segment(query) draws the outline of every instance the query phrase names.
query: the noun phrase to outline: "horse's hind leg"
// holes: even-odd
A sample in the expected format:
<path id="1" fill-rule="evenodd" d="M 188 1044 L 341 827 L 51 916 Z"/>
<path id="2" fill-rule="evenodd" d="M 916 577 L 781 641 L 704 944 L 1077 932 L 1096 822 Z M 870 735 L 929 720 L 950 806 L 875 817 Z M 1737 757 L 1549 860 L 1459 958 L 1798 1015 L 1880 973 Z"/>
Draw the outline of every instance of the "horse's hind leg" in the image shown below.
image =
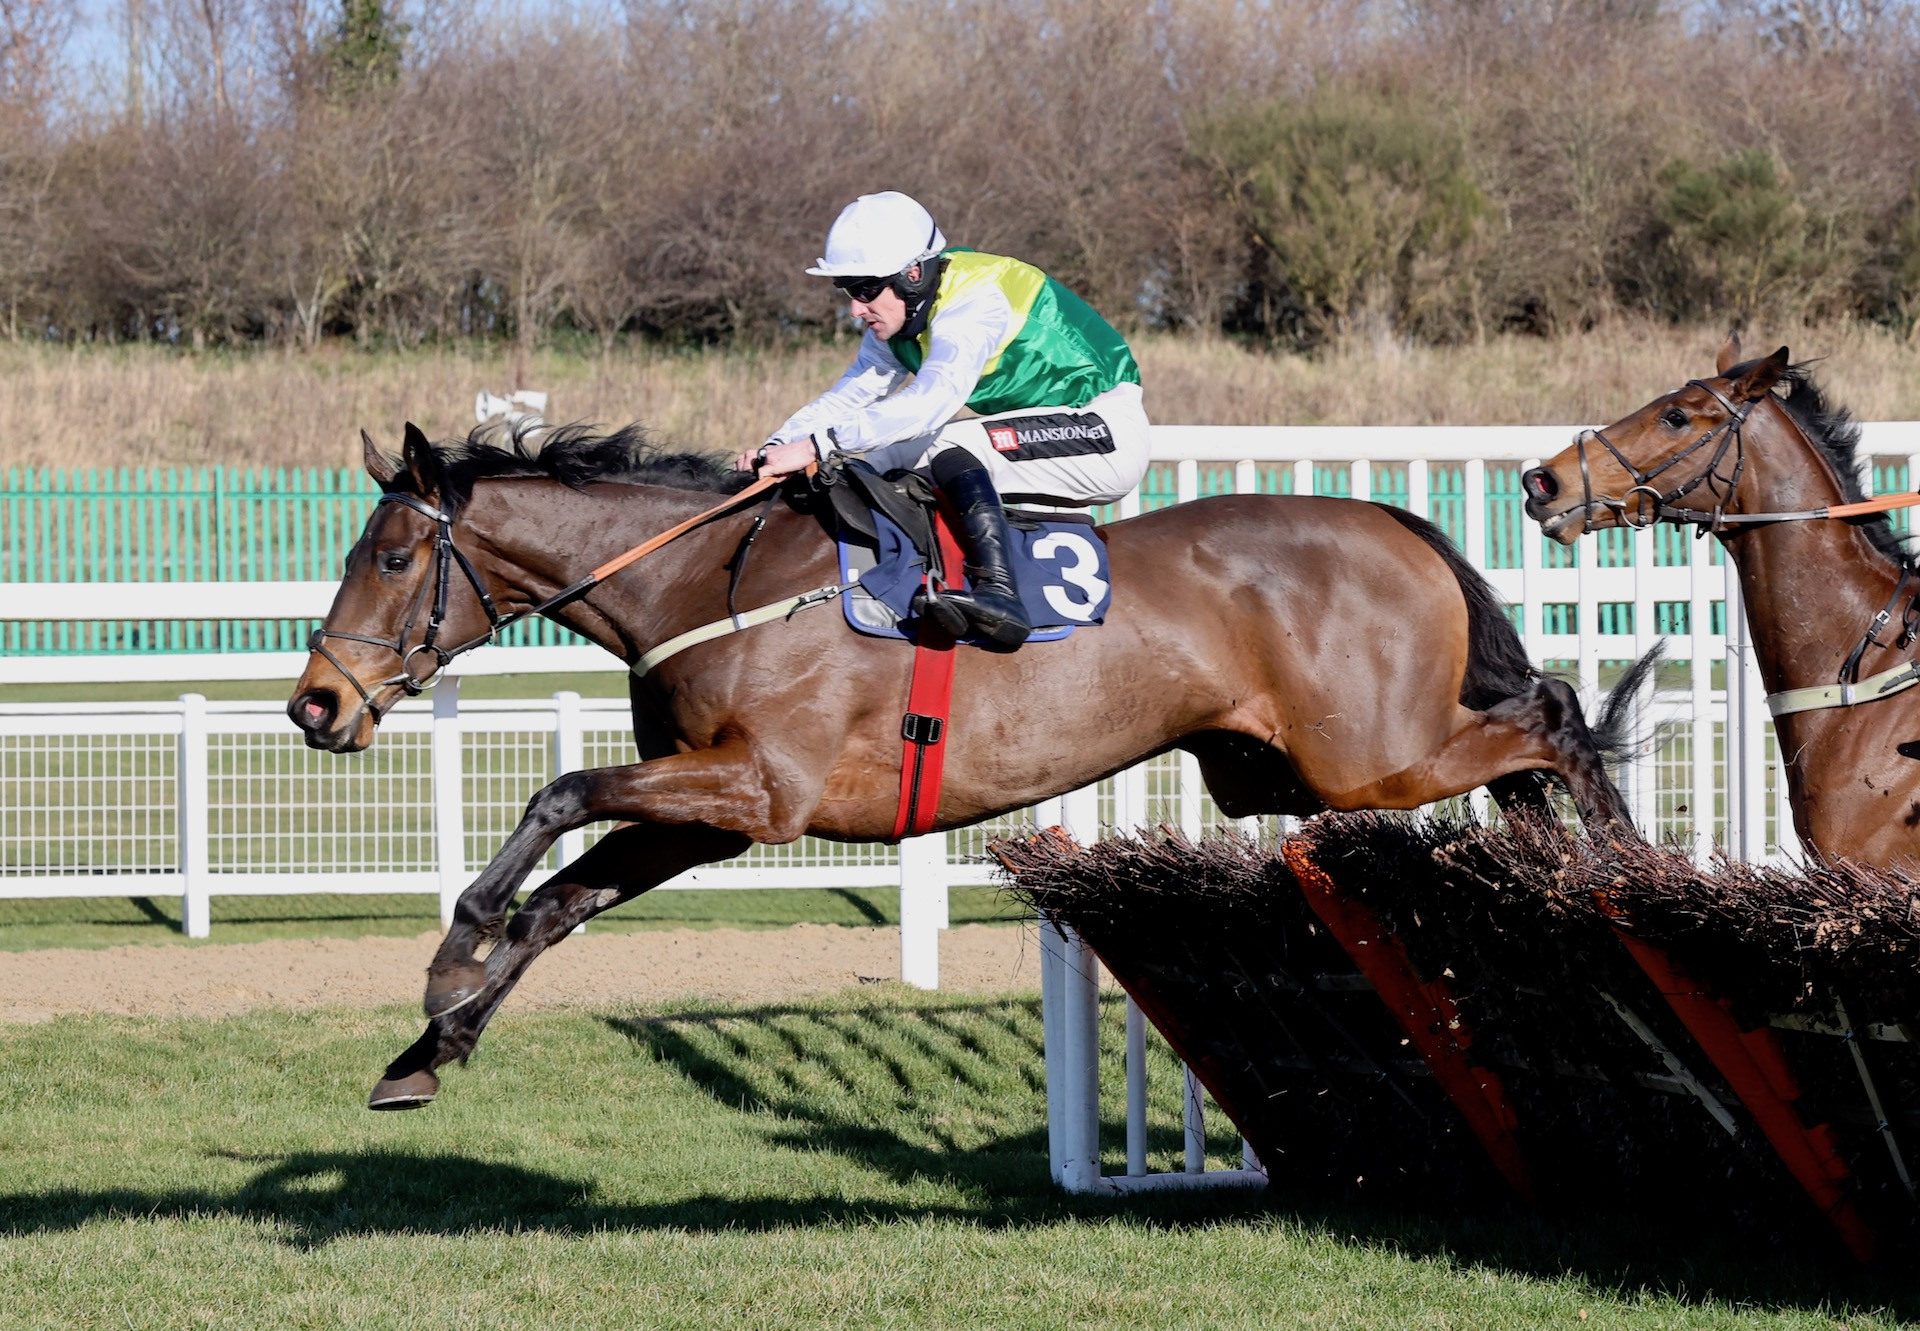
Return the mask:
<path id="1" fill-rule="evenodd" d="M 1600 744 L 1589 727 L 1575 691 L 1564 681 L 1548 677 L 1537 680 L 1529 696 L 1498 705 L 1494 711 L 1511 706 L 1523 725 L 1531 726 L 1546 739 L 1559 759 L 1552 767 L 1565 783 L 1584 824 L 1590 828 L 1609 826 L 1633 832 L 1632 814 L 1622 794 L 1606 771 Z"/>
<path id="2" fill-rule="evenodd" d="M 1606 773 L 1598 747 L 1571 688 L 1559 679 L 1541 679 L 1525 694 L 1508 699 L 1483 712 L 1461 709 L 1464 725 L 1425 759 L 1375 782 L 1327 796 L 1327 804 L 1338 809 L 1407 808 L 1456 795 L 1514 773 L 1551 769 L 1566 784 L 1584 823 L 1590 827 L 1613 824 L 1631 830 L 1631 818 L 1624 800 Z"/>
<path id="3" fill-rule="evenodd" d="M 1497 777 L 1487 783 L 1487 789 L 1502 812 L 1509 815 L 1524 814 L 1547 816 L 1551 814 L 1546 775 L 1538 771 L 1524 771 Z"/>
<path id="4" fill-rule="evenodd" d="M 665 828 L 646 825 L 625 825 L 614 830 L 534 892 L 514 915 L 502 941 L 483 962 L 484 977 L 472 1001 L 432 1019 L 421 1037 L 390 1064 L 369 1098 L 370 1109 L 418 1108 L 433 1099 L 439 1083 L 434 1069 L 470 1053 L 494 1012 L 536 957 L 588 919 L 644 892 L 685 869 L 738 855 L 752 843 L 744 835 L 708 827 Z"/>

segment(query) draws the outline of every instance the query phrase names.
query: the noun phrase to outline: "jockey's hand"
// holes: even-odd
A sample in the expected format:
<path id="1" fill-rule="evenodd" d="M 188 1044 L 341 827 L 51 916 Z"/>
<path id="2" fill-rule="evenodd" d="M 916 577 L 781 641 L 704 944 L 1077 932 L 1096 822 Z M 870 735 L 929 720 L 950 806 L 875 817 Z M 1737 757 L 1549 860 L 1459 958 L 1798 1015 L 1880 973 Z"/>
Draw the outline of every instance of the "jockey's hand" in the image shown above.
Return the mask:
<path id="1" fill-rule="evenodd" d="M 741 454 L 735 461 L 736 468 L 743 470 L 757 470 L 762 477 L 782 476 L 802 471 L 816 460 L 814 445 L 809 438 L 797 441 L 771 442 L 757 450 Z"/>

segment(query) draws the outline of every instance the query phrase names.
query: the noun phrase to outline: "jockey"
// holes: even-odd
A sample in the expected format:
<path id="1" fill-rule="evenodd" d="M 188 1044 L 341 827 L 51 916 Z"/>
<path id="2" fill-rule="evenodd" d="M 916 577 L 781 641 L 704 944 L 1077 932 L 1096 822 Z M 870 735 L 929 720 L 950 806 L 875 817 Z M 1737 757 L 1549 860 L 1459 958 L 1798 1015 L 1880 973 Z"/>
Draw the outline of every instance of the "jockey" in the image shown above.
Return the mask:
<path id="1" fill-rule="evenodd" d="M 736 458 L 736 466 L 782 476 L 834 454 L 859 456 L 882 473 L 901 468 L 927 469 L 958 515 L 970 593 L 949 592 L 923 603 L 923 611 L 958 637 L 970 631 L 1006 647 L 1016 646 L 1032 632 L 1014 583 L 1002 498 L 1081 506 L 1115 501 L 1136 488 L 1149 463 L 1149 424 L 1143 409 L 1138 368 L 1125 340 L 1085 302 L 1040 270 L 1015 259 L 949 247 L 926 209 L 902 192 L 864 195 L 843 209 L 829 232 L 824 255 L 807 273 L 828 278 L 850 299 L 850 314 L 866 328 L 853 363 L 832 388 L 792 415 L 759 450 Z M 964 406 L 978 416 L 953 419 Z"/>

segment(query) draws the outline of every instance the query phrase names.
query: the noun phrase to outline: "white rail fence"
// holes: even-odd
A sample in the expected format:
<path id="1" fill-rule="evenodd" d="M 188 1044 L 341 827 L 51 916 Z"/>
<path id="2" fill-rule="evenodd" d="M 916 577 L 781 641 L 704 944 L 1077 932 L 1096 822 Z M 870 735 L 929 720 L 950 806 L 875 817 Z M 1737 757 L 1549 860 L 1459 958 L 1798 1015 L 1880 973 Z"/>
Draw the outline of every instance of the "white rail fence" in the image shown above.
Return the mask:
<path id="1" fill-rule="evenodd" d="M 428 699 L 401 704 L 385 719 L 380 740 L 364 754 L 340 757 L 307 749 L 276 702 L 211 702 L 198 694 L 159 703 L 0 704 L 0 898 L 179 896 L 185 933 L 207 937 L 214 895 L 429 893 L 438 895 L 444 925 L 456 899 L 515 823 L 533 792 L 562 772 L 634 761 L 626 702 L 562 692 L 544 700 L 461 700 L 459 677 L 450 677 Z M 937 987 L 937 931 L 946 923 L 948 883 L 989 881 L 981 864 L 946 864 L 944 838 L 921 838 L 900 848 L 835 846 L 810 840 L 682 874 L 656 890 L 711 888 L 849 889 L 900 888 L 904 979 Z M 601 833 L 591 829 L 567 834 L 529 879 L 529 886 L 580 853 Z"/>
<path id="2" fill-rule="evenodd" d="M 0 703 L 0 897 L 180 895 L 187 933 L 206 936 L 213 895 L 421 891 L 438 895 L 443 916 L 539 786 L 565 770 L 632 760 L 625 704 L 561 693 L 543 701 L 461 701 L 460 676 L 606 669 L 597 648 L 489 648 L 459 661 L 432 699 L 398 707 L 370 752 L 349 759 L 306 751 L 276 704 L 210 702 L 193 695 L 163 704 Z M 1707 853 L 1717 844 L 1751 860 L 1798 851 L 1735 587 L 1712 545 L 1653 530 L 1580 540 L 1568 558 L 1517 514 L 1518 471 L 1560 450 L 1572 428 L 1156 428 L 1156 456 L 1178 502 L 1208 493 L 1286 490 L 1384 497 L 1446 524 L 1516 613 L 1531 656 L 1571 673 L 1591 700 L 1610 666 L 1636 658 L 1665 636 L 1672 662 L 1640 725 L 1663 741 L 1633 764 L 1624 781 L 1641 827 Z M 934 987 L 948 886 L 994 881 L 981 855 L 989 836 L 1059 822 L 1087 840 L 1104 830 L 1173 822 L 1195 835 L 1221 820 L 1200 789 L 1196 761 L 1184 754 L 1161 759 L 1014 819 L 887 848 L 802 841 L 682 875 L 666 887 L 900 888 L 903 979 Z M 1053 1176 L 1079 1192 L 1259 1181 L 1257 1161 L 1207 1173 L 1199 1096 L 1184 1088 L 1187 1169 L 1165 1176 L 1145 1172 L 1141 1020 L 1129 1003 L 1127 1174 L 1103 1176 L 1098 1128 L 1098 963 L 1076 938 L 1046 926 L 1041 940 Z M 29 584 L 0 588 L 0 619 L 318 618 L 332 600 L 332 583 Z M 303 653 L 184 657 L 0 657 L 0 683 L 295 678 Z M 1861 449 L 1878 475 L 1920 479 L 1920 422 L 1867 424 Z M 586 846 L 592 832 L 570 834 L 549 859 L 549 869 Z M 1129 517 L 1157 497 L 1133 495 L 1119 507 Z"/>

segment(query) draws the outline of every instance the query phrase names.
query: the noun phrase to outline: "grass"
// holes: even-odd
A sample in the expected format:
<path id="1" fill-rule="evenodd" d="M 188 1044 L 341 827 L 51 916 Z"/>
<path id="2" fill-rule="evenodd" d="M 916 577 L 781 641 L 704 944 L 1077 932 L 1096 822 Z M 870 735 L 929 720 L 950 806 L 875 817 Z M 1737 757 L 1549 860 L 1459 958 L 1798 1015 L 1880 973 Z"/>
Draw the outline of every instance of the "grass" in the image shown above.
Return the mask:
<path id="1" fill-rule="evenodd" d="M 1920 1306 L 1905 1286 L 1875 1282 L 1793 1249 L 1661 1220 L 1598 1215 L 1551 1222 L 1491 1212 L 1459 1216 L 1437 1201 L 1352 1203 L 1301 1193 L 1115 1202 L 1064 1198 L 1047 1184 L 1038 1002 L 1022 995 L 999 1000 L 929 998 L 890 988 L 826 1003 L 714 1012 L 502 1015 L 470 1067 L 452 1070 L 438 1103 L 418 1115 L 372 1116 L 359 1107 L 379 1063 L 417 1030 L 406 1013 L 261 1014 L 226 1020 L 72 1019 L 0 1030 L 0 1298 L 8 1327 L 579 1327 L 1218 1328 L 1889 1327 Z M 1155 1063 L 1154 1163 L 1171 1165 L 1179 1148 L 1170 1063 Z M 1217 1131 L 1209 1144 L 1218 1166 L 1234 1146 Z"/>
<path id="2" fill-rule="evenodd" d="M 617 424 L 638 418 L 678 445 L 728 454 L 760 441 L 794 409 L 830 384 L 852 354 L 853 341 L 845 338 L 777 346 L 687 350 L 628 343 L 606 355 L 549 349 L 533 358 L 525 385 L 510 383 L 511 347 L 475 344 L 376 354 L 330 344 L 310 353 L 276 350 L 200 354 L 151 346 L 99 348 L 0 342 L 0 416 L 9 426 L 0 464 L 36 466 L 193 464 L 358 465 L 360 429 L 397 450 L 402 421 L 414 420 L 434 436 L 466 432 L 476 389 L 543 388 L 551 393 L 550 418 Z M 1613 420 L 1710 366 L 1723 330 L 1623 320 L 1556 340 L 1505 336 L 1459 347 L 1420 347 L 1364 339 L 1308 356 L 1275 353 L 1212 337 L 1153 333 L 1134 338 L 1153 419 L 1170 424 L 1424 424 L 1587 423 Z M 1920 418 L 1915 344 L 1871 325 L 1842 324 L 1815 328 L 1753 329 L 1747 341 L 1758 351 L 1786 341 L 1800 357 L 1824 357 L 1822 383 L 1861 420 Z M 87 421 L 86 451 L 73 452 L 72 424 Z"/>
<path id="3" fill-rule="evenodd" d="M 359 895 L 314 894 L 294 896 L 217 896 L 212 899 L 212 938 L 191 940 L 182 935 L 178 897 L 95 898 L 0 900 L 0 953 L 45 948 L 92 948 L 133 944 L 208 946 L 295 938 L 411 937 L 440 930 L 437 899 L 423 894 Z M 898 890 L 883 889 L 756 890 L 712 889 L 650 893 L 598 917 L 588 927 L 592 933 L 629 933 L 663 929 L 708 928 L 770 929 L 805 923 L 853 926 L 899 926 Z M 1016 922 L 1031 916 L 996 887 L 955 887 L 949 891 L 949 915 L 953 924 Z"/>

